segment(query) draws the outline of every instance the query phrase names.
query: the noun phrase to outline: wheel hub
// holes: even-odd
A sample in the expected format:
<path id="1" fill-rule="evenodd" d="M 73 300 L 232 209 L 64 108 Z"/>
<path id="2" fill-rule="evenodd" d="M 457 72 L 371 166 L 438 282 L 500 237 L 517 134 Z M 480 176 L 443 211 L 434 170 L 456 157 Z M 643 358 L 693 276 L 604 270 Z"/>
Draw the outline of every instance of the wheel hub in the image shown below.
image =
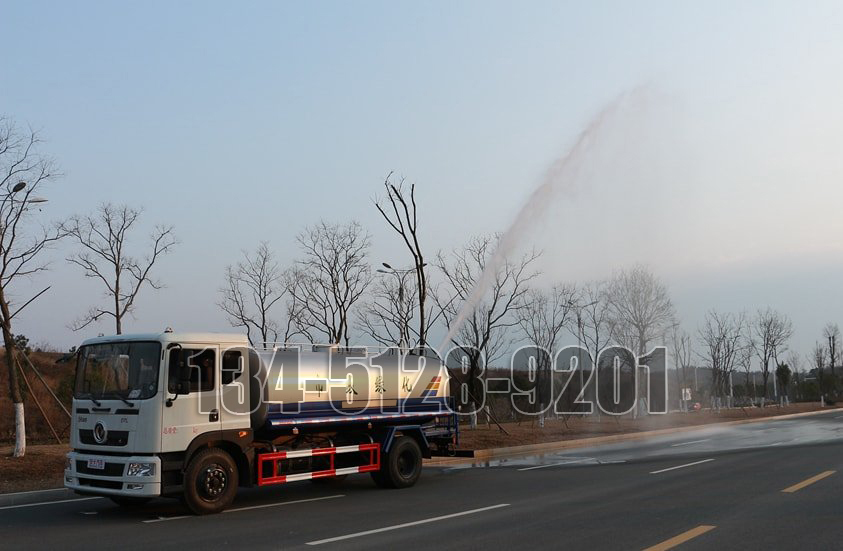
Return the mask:
<path id="1" fill-rule="evenodd" d="M 224 468 L 217 464 L 212 464 L 205 468 L 203 475 L 200 479 L 199 484 L 199 488 L 202 494 L 208 499 L 213 500 L 217 498 L 225 491 L 227 484 L 227 474 Z"/>
<path id="2" fill-rule="evenodd" d="M 412 475 L 415 468 L 413 459 L 412 454 L 406 452 L 401 454 L 398 458 L 397 465 L 399 473 L 402 477 L 407 478 Z"/>

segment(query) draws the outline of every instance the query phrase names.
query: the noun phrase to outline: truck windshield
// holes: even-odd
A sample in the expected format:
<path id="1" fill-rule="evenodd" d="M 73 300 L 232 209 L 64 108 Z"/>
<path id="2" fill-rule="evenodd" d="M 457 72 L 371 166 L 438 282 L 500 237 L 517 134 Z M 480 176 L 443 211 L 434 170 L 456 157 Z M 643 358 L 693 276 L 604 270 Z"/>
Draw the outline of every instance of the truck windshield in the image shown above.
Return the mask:
<path id="1" fill-rule="evenodd" d="M 158 376 L 160 364 L 160 342 L 122 342 L 90 345 L 81 348 L 78 361 L 74 398 L 110 399 L 146 399 L 155 395 L 158 387 Z"/>

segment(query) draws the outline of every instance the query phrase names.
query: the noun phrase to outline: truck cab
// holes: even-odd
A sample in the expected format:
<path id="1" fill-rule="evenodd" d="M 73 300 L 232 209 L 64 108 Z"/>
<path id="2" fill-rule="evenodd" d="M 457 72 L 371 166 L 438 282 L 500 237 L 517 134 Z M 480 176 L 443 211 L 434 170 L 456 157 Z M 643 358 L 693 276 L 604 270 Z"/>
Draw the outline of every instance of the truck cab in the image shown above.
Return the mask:
<path id="1" fill-rule="evenodd" d="M 134 497 L 141 499 L 177 492 L 179 488 L 169 488 L 166 473 L 177 463 L 177 471 L 183 467 L 179 457 L 199 442 L 224 438 L 224 433 L 251 431 L 249 415 L 249 385 L 245 382 L 244 358 L 248 356 L 249 345 L 245 336 L 230 334 L 165 332 L 158 334 L 124 335 L 89 339 L 80 346 L 77 359 L 77 373 L 74 387 L 71 449 L 66 462 L 65 485 L 75 491 L 116 497 L 115 501 L 127 503 Z"/>

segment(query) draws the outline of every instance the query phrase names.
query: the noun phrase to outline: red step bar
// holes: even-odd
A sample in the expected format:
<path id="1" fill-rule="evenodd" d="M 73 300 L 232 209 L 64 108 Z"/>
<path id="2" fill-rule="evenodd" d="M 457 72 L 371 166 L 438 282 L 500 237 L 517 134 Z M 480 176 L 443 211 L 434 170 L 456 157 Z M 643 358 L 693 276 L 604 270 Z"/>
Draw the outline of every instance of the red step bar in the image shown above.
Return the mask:
<path id="1" fill-rule="evenodd" d="M 358 445 L 267 453 L 258 455 L 258 486 L 261 486 L 313 479 L 376 471 L 380 469 L 380 443 L 375 443 Z M 290 474 L 278 474 L 279 461 L 283 460 L 318 456 L 329 456 L 329 469 L 318 471 Z M 368 462 L 362 465 L 335 469 L 335 458 L 337 454 L 353 453 L 368 452 Z M 264 476 L 264 462 L 272 462 L 272 476 Z"/>

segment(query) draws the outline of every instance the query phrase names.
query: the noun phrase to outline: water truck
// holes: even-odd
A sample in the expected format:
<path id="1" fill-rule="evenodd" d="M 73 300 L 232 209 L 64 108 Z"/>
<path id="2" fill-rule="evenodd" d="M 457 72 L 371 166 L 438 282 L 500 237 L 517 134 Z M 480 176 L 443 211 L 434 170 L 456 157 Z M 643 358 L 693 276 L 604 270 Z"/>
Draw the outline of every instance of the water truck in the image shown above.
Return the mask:
<path id="1" fill-rule="evenodd" d="M 447 368 L 431 350 L 272 343 L 253 348 L 245 336 L 237 334 L 181 333 L 168 329 L 162 333 L 107 336 L 88 339 L 79 346 L 72 408 L 71 443 L 64 474 L 65 486 L 81 494 L 108 497 L 121 506 L 137 505 L 156 497 L 178 497 L 195 514 L 218 513 L 232 503 L 239 487 L 266 486 L 304 480 L 339 479 L 351 474 L 368 472 L 379 487 L 402 488 L 413 486 L 421 474 L 422 458 L 452 454 L 458 442 L 458 423 L 449 394 Z"/>

